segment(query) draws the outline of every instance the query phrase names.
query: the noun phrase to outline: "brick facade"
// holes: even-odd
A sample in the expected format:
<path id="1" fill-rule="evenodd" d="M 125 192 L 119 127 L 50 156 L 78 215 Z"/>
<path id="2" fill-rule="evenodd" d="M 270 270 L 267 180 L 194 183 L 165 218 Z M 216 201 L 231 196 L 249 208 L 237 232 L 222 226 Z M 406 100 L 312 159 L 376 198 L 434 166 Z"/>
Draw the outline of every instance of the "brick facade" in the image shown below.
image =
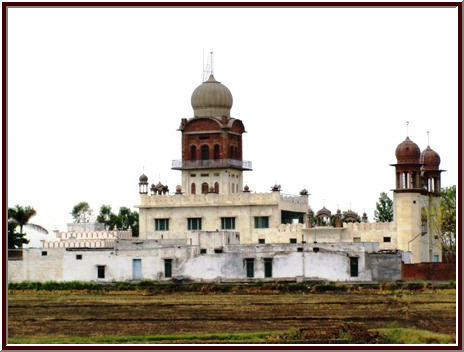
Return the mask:
<path id="1" fill-rule="evenodd" d="M 418 263 L 416 264 L 402 264 L 402 280 L 422 280 L 439 281 L 443 281 L 456 280 L 456 263 Z"/>
<path id="2" fill-rule="evenodd" d="M 209 151 L 209 159 L 229 159 L 242 160 L 243 151 L 242 150 L 242 134 L 245 130 L 242 121 L 235 119 L 223 118 L 220 120 L 213 118 L 195 118 L 181 122 L 182 140 L 182 161 L 197 160 L 202 160 L 202 147 L 207 146 Z"/>

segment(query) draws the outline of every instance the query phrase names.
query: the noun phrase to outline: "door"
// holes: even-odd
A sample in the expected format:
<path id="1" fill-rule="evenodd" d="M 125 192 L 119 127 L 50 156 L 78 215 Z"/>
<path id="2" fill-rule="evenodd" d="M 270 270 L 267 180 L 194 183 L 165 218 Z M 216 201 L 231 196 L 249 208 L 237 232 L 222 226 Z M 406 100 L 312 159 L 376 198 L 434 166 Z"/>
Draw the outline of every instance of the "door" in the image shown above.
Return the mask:
<path id="1" fill-rule="evenodd" d="M 141 259 L 133 259 L 133 280 L 141 280 L 142 276 Z"/>
<path id="2" fill-rule="evenodd" d="M 246 267 L 247 277 L 249 278 L 253 278 L 254 276 L 254 259 L 246 259 Z"/>
<path id="3" fill-rule="evenodd" d="M 358 275 L 358 257 L 350 257 L 350 276 L 353 277 L 357 277 Z"/>
<path id="4" fill-rule="evenodd" d="M 265 273 L 265 278 L 271 278 L 272 276 L 272 258 L 266 258 L 264 259 Z"/>
<path id="5" fill-rule="evenodd" d="M 165 266 L 165 278 L 171 278 L 172 276 L 172 259 L 166 259 L 164 260 Z"/>

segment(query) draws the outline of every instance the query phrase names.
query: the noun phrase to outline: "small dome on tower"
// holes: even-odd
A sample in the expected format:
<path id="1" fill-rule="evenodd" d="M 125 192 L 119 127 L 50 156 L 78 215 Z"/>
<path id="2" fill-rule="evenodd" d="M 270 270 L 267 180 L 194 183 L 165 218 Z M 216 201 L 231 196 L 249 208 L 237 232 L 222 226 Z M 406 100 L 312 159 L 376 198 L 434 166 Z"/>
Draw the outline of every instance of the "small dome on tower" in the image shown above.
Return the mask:
<path id="1" fill-rule="evenodd" d="M 325 206 L 317 212 L 316 217 L 325 216 L 329 217 L 329 218 L 331 217 L 331 213 L 330 210 L 328 210 Z"/>
<path id="2" fill-rule="evenodd" d="M 148 177 L 144 174 L 142 174 L 139 178 L 139 182 L 141 183 L 145 183 L 148 182 Z"/>
<path id="3" fill-rule="evenodd" d="M 233 102 L 232 94 L 226 86 L 215 80 L 215 79 L 212 73 L 209 78 L 209 79 L 196 88 L 192 94 L 191 100 L 191 104 L 193 108 L 195 117 L 216 117 L 225 116 L 230 117 L 230 112 Z"/>
<path id="4" fill-rule="evenodd" d="M 395 154 L 397 159 L 397 164 L 414 164 L 419 163 L 420 155 L 421 153 L 419 147 L 412 141 L 407 137 L 404 141 L 397 146 Z"/>
<path id="5" fill-rule="evenodd" d="M 424 151 L 423 150 L 420 156 L 420 163 L 424 165 L 424 169 L 427 170 L 437 170 L 439 169 L 440 161 L 440 157 L 438 153 L 433 150 L 428 146 L 427 147 Z"/>

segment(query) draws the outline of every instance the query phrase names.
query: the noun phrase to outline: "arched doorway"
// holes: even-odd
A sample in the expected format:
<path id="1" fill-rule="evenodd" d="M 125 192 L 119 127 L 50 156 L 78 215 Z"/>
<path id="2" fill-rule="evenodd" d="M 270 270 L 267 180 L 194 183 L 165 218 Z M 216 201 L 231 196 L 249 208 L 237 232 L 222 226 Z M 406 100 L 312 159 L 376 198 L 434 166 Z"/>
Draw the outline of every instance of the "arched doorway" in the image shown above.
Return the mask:
<path id="1" fill-rule="evenodd" d="M 191 194 L 196 194 L 196 188 L 195 183 L 192 183 L 191 186 Z"/>
<path id="2" fill-rule="evenodd" d="M 207 145 L 203 145 L 201 148 L 201 159 L 204 160 L 209 160 L 209 147 Z"/>
<path id="3" fill-rule="evenodd" d="M 209 189 L 208 182 L 207 184 L 206 182 L 202 184 L 202 194 L 207 194 Z"/>

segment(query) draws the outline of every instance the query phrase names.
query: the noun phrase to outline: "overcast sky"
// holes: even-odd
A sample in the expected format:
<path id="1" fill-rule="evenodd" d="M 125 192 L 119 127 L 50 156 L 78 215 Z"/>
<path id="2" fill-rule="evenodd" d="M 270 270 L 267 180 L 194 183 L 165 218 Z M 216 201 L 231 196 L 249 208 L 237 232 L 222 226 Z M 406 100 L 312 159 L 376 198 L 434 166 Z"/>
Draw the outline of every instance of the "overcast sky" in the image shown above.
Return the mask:
<path id="1" fill-rule="evenodd" d="M 234 100 L 231 116 L 242 120 L 245 126 L 243 159 L 253 161 L 253 171 L 244 173 L 244 181 L 252 191 L 268 192 L 273 183 L 281 184 L 284 193 L 297 194 L 303 187 L 310 191 L 309 205 L 316 211 L 324 205 L 331 210 L 351 208 L 360 213 L 366 211 L 371 221 L 379 193 L 394 188 L 395 147 L 406 138 L 406 120 L 410 121 L 409 136 L 423 150 L 427 145 L 426 131 L 430 130 L 430 146 L 441 155 L 442 186 L 456 185 L 458 168 L 457 55 L 457 8 L 286 8 L 184 9 L 164 8 L 23 8 L 8 9 L 8 205 L 31 205 L 38 211 L 33 221 L 50 229 L 65 230 L 73 204 L 87 200 L 97 214 L 101 204 L 110 204 L 116 212 L 120 206 L 135 207 L 138 203 L 138 178 L 144 169 L 151 182 L 167 182 L 172 192 L 181 181 L 180 171 L 171 170 L 171 160 L 181 158 L 181 133 L 177 131 L 181 118 L 193 117 L 190 101 L 192 91 L 201 83 L 203 54 L 214 49 L 214 76 L 231 90 Z"/>

